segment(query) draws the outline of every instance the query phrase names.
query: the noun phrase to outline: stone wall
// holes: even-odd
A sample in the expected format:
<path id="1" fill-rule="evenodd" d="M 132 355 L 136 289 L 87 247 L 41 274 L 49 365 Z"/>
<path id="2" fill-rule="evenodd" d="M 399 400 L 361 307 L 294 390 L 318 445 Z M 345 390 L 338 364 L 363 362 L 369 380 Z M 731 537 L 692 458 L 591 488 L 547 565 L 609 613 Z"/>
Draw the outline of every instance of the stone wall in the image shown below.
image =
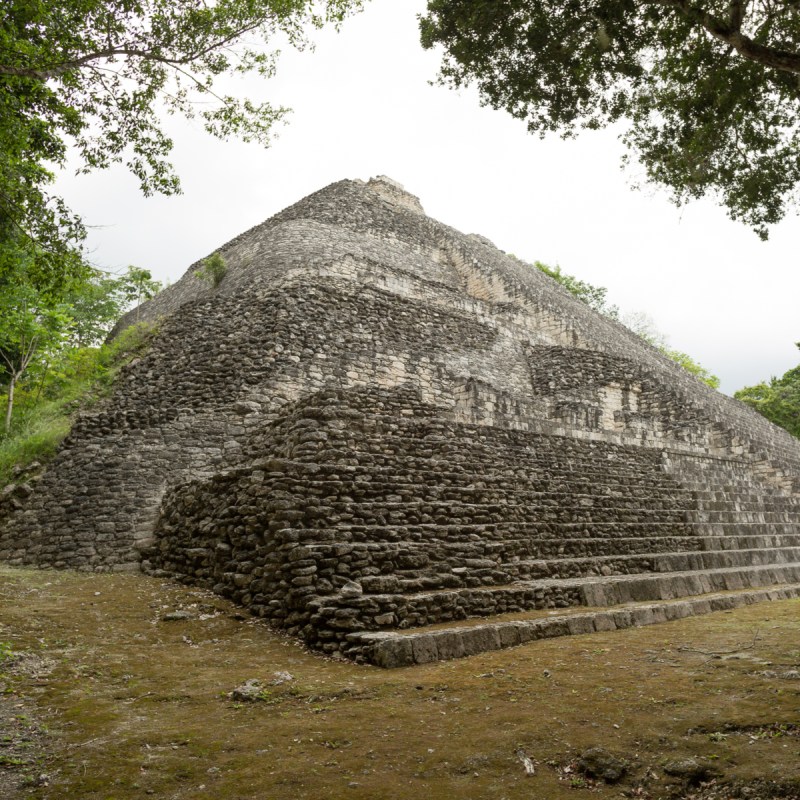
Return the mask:
<path id="1" fill-rule="evenodd" d="M 334 183 L 219 248 L 229 268 L 218 288 L 199 280 L 194 264 L 182 279 L 119 323 L 117 332 L 138 318 L 159 326 L 150 351 L 125 368 L 107 401 L 79 418 L 56 458 L 35 485 L 5 505 L 12 513 L 0 531 L 0 558 L 10 563 L 98 570 L 147 569 L 213 587 L 319 648 L 361 658 L 364 644 L 355 634 L 525 609 L 558 607 L 631 594 L 648 598 L 698 585 L 738 580 L 757 587 L 790 575 L 798 541 L 799 442 L 748 408 L 711 390 L 620 325 L 595 314 L 548 277 L 501 252 L 481 236 L 464 235 L 425 216 L 418 200 L 387 179 Z M 672 588 L 652 578 L 674 572 Z"/>
<path id="2" fill-rule="evenodd" d="M 219 291 L 240 297 L 244 286 L 260 285 L 262 293 L 283 282 L 305 282 L 327 272 L 361 285 L 373 284 L 398 296 L 413 296 L 423 302 L 461 308 L 507 333 L 518 343 L 532 342 L 601 352 L 631 361 L 651 371 L 658 382 L 677 393 L 681 401 L 706 410 L 720 430 L 720 440 L 757 458 L 769 458 L 777 469 L 796 474 L 800 466 L 796 440 L 743 404 L 707 387 L 622 325 L 593 312 L 546 275 L 503 253 L 482 237 L 462 234 L 424 215 L 415 197 L 398 192 L 398 185 L 384 178 L 368 182 L 342 181 L 317 192 L 219 248 L 231 267 Z M 180 281 L 142 308 L 141 318 L 153 320 L 171 314 L 184 303 L 216 293 L 194 275 L 195 264 Z M 132 323 L 133 316 L 129 314 L 119 327 Z"/>
<path id="3" fill-rule="evenodd" d="M 207 481 L 195 481 L 176 488 L 165 497 L 155 543 L 148 555 L 148 568 L 214 589 L 323 651 L 358 657 L 364 641 L 355 632 L 409 628 L 479 616 L 585 604 L 588 592 L 598 596 L 595 580 L 690 571 L 713 577 L 721 569 L 792 562 L 791 573 L 799 576 L 800 534 L 764 542 L 755 535 L 744 541 L 743 530 L 764 523 L 764 497 L 759 500 L 762 516 L 751 519 L 731 503 L 714 503 L 727 535 L 702 535 L 710 520 L 699 492 L 665 469 L 658 450 L 447 421 L 413 389 L 401 389 L 326 391 L 292 405 L 258 437 L 258 451 L 272 455 Z M 781 494 L 771 499 L 771 514 L 791 525 L 800 504 Z M 660 596 L 664 587 L 635 587 L 645 600 Z M 715 463 L 727 479 L 743 462 Z M 743 579 L 760 586 L 765 575 L 755 570 Z"/>

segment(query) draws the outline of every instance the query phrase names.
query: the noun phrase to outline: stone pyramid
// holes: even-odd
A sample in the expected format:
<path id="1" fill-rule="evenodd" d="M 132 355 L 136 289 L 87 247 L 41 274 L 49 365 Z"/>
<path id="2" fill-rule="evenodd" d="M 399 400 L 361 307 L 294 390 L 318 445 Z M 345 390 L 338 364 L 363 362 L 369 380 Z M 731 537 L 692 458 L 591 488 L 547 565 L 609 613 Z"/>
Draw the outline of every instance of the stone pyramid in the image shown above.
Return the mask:
<path id="1" fill-rule="evenodd" d="M 200 264 L 140 310 L 140 318 L 159 327 L 150 352 L 127 367 L 106 405 L 83 415 L 22 509 L 7 520 L 0 535 L 0 557 L 9 563 L 95 570 L 139 570 L 214 589 L 317 649 L 386 666 L 419 663 L 524 643 L 537 638 L 643 624 L 800 594 L 800 442 L 741 404 L 706 387 L 622 326 L 591 311 L 543 274 L 506 255 L 481 236 L 462 234 L 426 216 L 417 198 L 388 178 L 339 182 L 319 191 L 220 248 L 229 270 L 216 288 L 196 276 Z"/>

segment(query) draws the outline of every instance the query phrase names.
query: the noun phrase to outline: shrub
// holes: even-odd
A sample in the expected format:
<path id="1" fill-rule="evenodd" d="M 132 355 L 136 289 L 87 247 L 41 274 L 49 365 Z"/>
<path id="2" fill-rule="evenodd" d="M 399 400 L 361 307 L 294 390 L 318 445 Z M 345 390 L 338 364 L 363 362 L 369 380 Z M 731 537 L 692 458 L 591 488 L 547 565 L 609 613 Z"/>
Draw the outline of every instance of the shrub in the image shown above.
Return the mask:
<path id="1" fill-rule="evenodd" d="M 201 266 L 195 274 L 202 280 L 211 283 L 214 288 L 218 287 L 227 273 L 227 264 L 224 258 L 218 253 L 215 253 L 210 256 L 201 262 Z"/>

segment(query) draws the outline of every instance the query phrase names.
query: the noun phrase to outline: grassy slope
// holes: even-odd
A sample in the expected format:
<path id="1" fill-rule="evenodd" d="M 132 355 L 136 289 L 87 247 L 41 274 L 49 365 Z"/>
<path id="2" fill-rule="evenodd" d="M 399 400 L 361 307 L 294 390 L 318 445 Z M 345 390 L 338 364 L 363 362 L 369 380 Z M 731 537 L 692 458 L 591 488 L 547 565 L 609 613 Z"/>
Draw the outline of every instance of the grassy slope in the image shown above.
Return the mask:
<path id="1" fill-rule="evenodd" d="M 82 575 L 6 569 L 0 572 L 0 639 L 54 661 L 50 675 L 14 679 L 11 697 L 33 699 L 51 731 L 50 784 L 25 796 L 44 799 L 126 800 L 145 797 L 218 800 L 318 798 L 410 799 L 491 798 L 733 797 L 719 782 L 764 780 L 784 782 L 782 794 L 762 788 L 749 797 L 800 797 L 800 696 L 800 680 L 780 676 L 800 665 L 800 601 L 787 601 L 620 632 L 556 639 L 461 660 L 389 672 L 313 657 L 211 594 L 139 576 Z M 585 780 L 574 772 L 577 753 L 599 745 L 631 761 L 631 773 L 620 786 Z M 701 789 L 687 789 L 663 773 L 664 763 L 690 757 L 720 772 L 721 779 Z M 293 681 L 268 689 L 261 703 L 236 703 L 226 694 L 250 677 L 268 683 L 277 671 L 291 672 Z M 192 619 L 165 622 L 162 615 L 180 607 L 190 612 Z M 536 763 L 536 775 L 527 777 L 518 756 L 520 749 Z"/>
<path id="2" fill-rule="evenodd" d="M 79 352 L 81 361 L 63 365 L 54 371 L 58 376 L 58 380 L 52 380 L 41 393 L 36 388 L 27 395 L 21 388 L 13 417 L 11 434 L 5 436 L 0 429 L 0 489 L 12 480 L 14 467 L 24 467 L 35 461 L 44 463 L 55 454 L 61 442 L 70 430 L 73 416 L 79 409 L 89 407 L 107 395 L 119 370 L 147 348 L 156 330 L 152 327 L 141 325 L 128 328 L 113 342 L 100 348 L 85 348 Z M 0 393 L 0 407 L 5 408 L 6 397 Z"/>

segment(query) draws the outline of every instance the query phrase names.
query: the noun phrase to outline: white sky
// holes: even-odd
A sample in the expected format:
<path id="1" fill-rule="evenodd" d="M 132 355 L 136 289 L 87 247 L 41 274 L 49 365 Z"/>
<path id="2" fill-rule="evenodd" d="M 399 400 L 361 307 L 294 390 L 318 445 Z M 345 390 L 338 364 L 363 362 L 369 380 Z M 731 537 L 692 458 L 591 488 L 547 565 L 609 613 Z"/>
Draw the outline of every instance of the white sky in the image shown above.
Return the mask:
<path id="1" fill-rule="evenodd" d="M 800 226 L 795 214 L 775 228 L 766 244 L 709 200 L 678 209 L 658 190 L 633 191 L 630 185 L 637 175 L 620 169 L 621 148 L 613 132 L 588 133 L 567 142 L 555 136 L 540 140 L 503 112 L 480 107 L 476 91 L 457 92 L 428 84 L 436 77 L 439 56 L 420 49 L 415 16 L 425 10 L 425 0 L 371 0 L 365 12 L 347 21 L 339 34 L 328 30 L 315 34 L 316 51 L 283 54 L 276 79 L 266 82 L 247 79 L 247 95 L 295 110 L 271 149 L 212 139 L 196 124 L 170 120 L 169 131 L 175 141 L 174 161 L 183 182 L 183 196 L 142 198 L 136 180 L 120 168 L 88 176 L 62 175 L 56 188 L 92 228 L 89 240 L 92 261 L 105 269 L 122 270 L 129 264 L 147 268 L 160 280 L 174 282 L 194 262 L 237 234 L 332 181 L 386 174 L 420 197 L 427 214 L 466 233 L 479 233 L 520 258 L 560 265 L 565 272 L 609 289 L 609 299 L 624 311 L 646 311 L 674 348 L 683 350 L 720 377 L 725 393 L 787 371 L 798 364 L 800 273 Z"/>

